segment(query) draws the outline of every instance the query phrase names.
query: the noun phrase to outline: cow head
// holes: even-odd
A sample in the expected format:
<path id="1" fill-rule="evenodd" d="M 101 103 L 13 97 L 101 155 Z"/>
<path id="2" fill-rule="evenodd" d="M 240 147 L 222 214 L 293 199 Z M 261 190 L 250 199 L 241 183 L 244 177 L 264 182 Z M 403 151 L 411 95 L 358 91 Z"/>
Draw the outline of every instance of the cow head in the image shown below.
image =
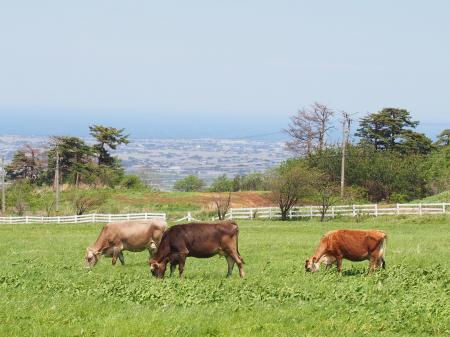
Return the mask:
<path id="1" fill-rule="evenodd" d="M 317 261 L 315 257 L 312 257 L 312 258 L 305 261 L 305 271 L 310 272 L 314 272 L 318 271 L 320 267 L 320 263 Z"/>
<path id="2" fill-rule="evenodd" d="M 85 258 L 86 267 L 90 268 L 94 267 L 97 263 L 99 259 L 100 253 L 95 251 L 91 248 L 90 247 L 86 249 L 86 253 Z"/>
<path id="3" fill-rule="evenodd" d="M 163 262 L 159 263 L 156 260 L 152 259 L 149 262 L 150 270 L 151 274 L 156 277 L 159 278 L 163 278 L 165 273 L 166 267 L 166 263 Z"/>
<path id="4" fill-rule="evenodd" d="M 156 243 L 152 240 L 150 243 L 150 249 L 149 249 L 152 255 L 157 251 L 157 247 Z"/>

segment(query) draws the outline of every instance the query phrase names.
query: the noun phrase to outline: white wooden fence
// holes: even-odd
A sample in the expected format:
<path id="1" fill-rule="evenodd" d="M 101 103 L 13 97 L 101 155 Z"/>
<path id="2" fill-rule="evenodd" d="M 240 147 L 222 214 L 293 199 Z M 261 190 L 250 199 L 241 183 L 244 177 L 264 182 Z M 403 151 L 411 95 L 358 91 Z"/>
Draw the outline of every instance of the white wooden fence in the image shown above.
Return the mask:
<path id="1" fill-rule="evenodd" d="M 0 217 L 0 224 L 18 224 L 41 223 L 79 223 L 102 222 L 107 222 L 125 220 L 141 220 L 146 219 L 159 218 L 166 219 L 166 213 L 133 213 L 131 214 L 91 214 L 67 216 L 44 217 L 40 216 L 4 217 Z"/>
<path id="2" fill-rule="evenodd" d="M 443 214 L 450 213 L 450 203 L 425 203 L 423 204 L 406 204 L 384 205 L 375 204 L 357 205 L 345 205 L 333 206 L 329 208 L 325 216 L 327 217 L 346 216 L 358 216 L 362 215 L 373 216 L 413 215 L 438 214 Z M 279 207 L 262 207 L 260 208 L 230 208 L 226 216 L 227 219 L 252 219 L 256 218 L 267 219 L 274 219 L 282 217 Z M 314 217 L 320 217 L 322 206 L 299 206 L 291 209 L 288 216 L 289 218 Z"/>

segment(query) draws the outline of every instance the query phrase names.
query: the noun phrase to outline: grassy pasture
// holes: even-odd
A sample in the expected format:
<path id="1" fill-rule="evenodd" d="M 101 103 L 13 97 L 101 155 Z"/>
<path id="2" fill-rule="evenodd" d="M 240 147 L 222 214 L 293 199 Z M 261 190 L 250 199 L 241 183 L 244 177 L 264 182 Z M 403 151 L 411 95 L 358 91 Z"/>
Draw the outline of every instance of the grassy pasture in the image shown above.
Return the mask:
<path id="1" fill-rule="evenodd" d="M 235 269 L 232 279 L 225 279 L 226 261 L 218 257 L 206 260 L 188 259 L 183 280 L 176 277 L 157 280 L 149 277 L 146 253 L 125 253 L 126 265 L 112 267 L 109 259 L 102 259 L 92 271 L 83 268 L 83 257 L 86 246 L 96 239 L 101 225 L 0 225 L 0 336 L 450 336 L 450 218 L 437 216 L 417 218 L 388 218 L 349 220 L 337 220 L 323 224 L 315 221 L 280 222 L 276 221 L 242 221 L 239 242 L 240 251 L 245 260 L 246 279 L 240 280 Z M 386 230 L 389 236 L 387 251 L 387 270 L 367 275 L 367 262 L 356 263 L 344 262 L 344 272 L 340 276 L 334 270 L 308 274 L 304 272 L 304 260 L 311 255 L 320 237 L 325 231 L 338 228 L 376 228 Z"/>

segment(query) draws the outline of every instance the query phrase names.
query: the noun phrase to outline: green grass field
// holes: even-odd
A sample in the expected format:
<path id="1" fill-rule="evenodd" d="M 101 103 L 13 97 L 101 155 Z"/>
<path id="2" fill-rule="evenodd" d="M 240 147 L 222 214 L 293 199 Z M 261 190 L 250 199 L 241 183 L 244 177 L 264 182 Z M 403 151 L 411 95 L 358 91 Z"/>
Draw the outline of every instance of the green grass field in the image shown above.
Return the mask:
<path id="1" fill-rule="evenodd" d="M 102 225 L 0 225 L 0 336 L 7 336 L 450 336 L 450 218 L 437 216 L 417 218 L 337 220 L 323 224 L 315 221 L 284 222 L 276 221 L 264 221 L 240 222 L 239 249 L 245 260 L 246 279 L 239 279 L 236 268 L 232 279 L 226 279 L 226 261 L 219 257 L 203 260 L 188 258 L 184 279 L 175 277 L 158 280 L 150 277 L 147 262 L 147 253 L 125 253 L 126 265 L 111 267 L 111 260 L 105 258 L 92 270 L 85 270 L 83 262 L 85 248 L 96 239 Z M 387 270 L 367 275 L 367 262 L 356 263 L 344 262 L 344 273 L 340 275 L 334 270 L 310 274 L 304 272 L 304 260 L 310 256 L 323 232 L 337 228 L 374 228 L 386 230 L 389 236 L 387 251 Z"/>

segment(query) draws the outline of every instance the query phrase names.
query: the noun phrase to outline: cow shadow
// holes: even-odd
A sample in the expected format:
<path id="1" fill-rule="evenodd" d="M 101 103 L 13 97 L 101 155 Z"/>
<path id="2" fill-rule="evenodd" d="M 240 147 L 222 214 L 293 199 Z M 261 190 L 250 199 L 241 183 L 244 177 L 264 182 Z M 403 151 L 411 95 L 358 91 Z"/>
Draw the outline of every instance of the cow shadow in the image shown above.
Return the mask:
<path id="1" fill-rule="evenodd" d="M 360 276 L 369 274 L 367 269 L 353 268 L 351 269 L 350 269 L 342 271 L 342 276 L 349 277 Z"/>

